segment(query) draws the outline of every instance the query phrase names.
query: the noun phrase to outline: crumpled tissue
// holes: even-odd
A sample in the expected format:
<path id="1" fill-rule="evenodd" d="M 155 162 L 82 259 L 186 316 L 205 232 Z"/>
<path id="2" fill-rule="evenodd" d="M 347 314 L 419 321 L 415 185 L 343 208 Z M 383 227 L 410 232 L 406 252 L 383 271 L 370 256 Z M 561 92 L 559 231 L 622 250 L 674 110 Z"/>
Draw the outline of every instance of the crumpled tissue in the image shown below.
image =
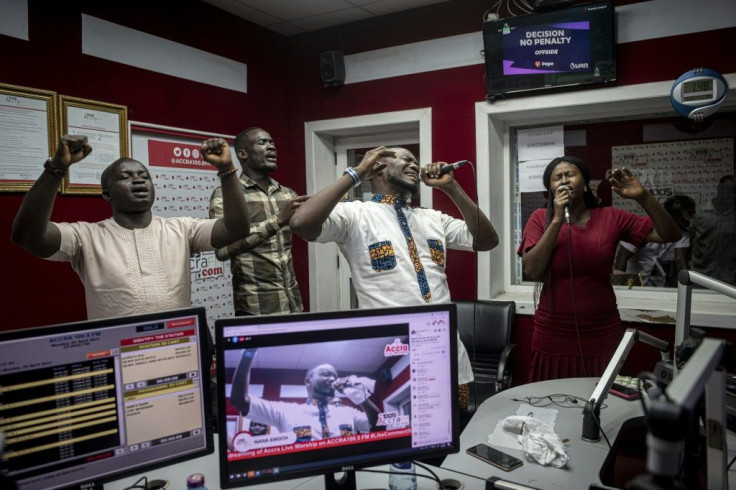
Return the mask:
<path id="1" fill-rule="evenodd" d="M 542 465 L 550 465 L 559 468 L 565 467 L 569 459 L 562 441 L 551 426 L 533 417 L 512 415 L 502 420 L 504 429 L 518 433 L 518 437 L 528 460 L 537 462 Z"/>

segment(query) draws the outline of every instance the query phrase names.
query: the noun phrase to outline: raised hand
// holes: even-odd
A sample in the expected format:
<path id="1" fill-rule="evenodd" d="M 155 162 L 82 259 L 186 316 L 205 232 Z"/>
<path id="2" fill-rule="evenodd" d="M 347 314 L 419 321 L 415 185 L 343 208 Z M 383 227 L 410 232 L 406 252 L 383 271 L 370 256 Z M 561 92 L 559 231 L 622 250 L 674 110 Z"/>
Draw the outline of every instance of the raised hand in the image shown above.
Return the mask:
<path id="1" fill-rule="evenodd" d="M 647 197 L 648 192 L 642 185 L 636 176 L 627 169 L 625 168 L 619 169 L 617 168 L 612 171 L 609 181 L 611 187 L 616 193 L 622 197 L 639 201 Z"/>
<path id="2" fill-rule="evenodd" d="M 365 384 L 362 377 L 360 378 L 354 375 L 339 378 L 333 382 L 332 387 L 347 396 L 350 401 L 357 405 L 361 404 L 369 398 L 373 391 L 372 387 Z"/>
<path id="3" fill-rule="evenodd" d="M 223 138 L 211 138 L 202 143 L 201 151 L 204 159 L 217 168 L 220 172 L 229 170 L 234 167 L 233 165 L 228 143 Z"/>
<path id="4" fill-rule="evenodd" d="M 448 172 L 444 174 L 440 174 L 440 171 L 443 166 L 448 164 L 444 162 L 434 162 L 423 166 L 420 173 L 421 178 L 425 185 L 432 187 L 442 187 L 449 184 L 454 181 L 454 176 L 452 171 Z"/>
<path id="5" fill-rule="evenodd" d="M 564 218 L 564 210 L 565 206 L 570 206 L 574 195 L 574 188 L 570 185 L 560 185 L 556 190 L 554 200 L 555 217 Z"/>
<path id="6" fill-rule="evenodd" d="M 71 135 L 67 134 L 60 138 L 56 153 L 52 158 L 52 165 L 61 170 L 65 170 L 73 164 L 81 160 L 91 153 L 92 148 L 88 141 L 87 136 L 81 135 Z"/>
<path id="7" fill-rule="evenodd" d="M 310 196 L 298 196 L 288 200 L 285 205 L 281 210 L 278 215 L 278 222 L 280 227 L 287 226 L 291 218 L 295 212 Z"/>
<path id="8" fill-rule="evenodd" d="M 395 157 L 395 152 L 389 149 L 384 146 L 380 146 L 371 150 L 367 151 L 360 163 L 354 168 L 362 180 L 369 180 L 373 178 L 373 176 L 381 172 L 386 166 L 385 162 L 377 161 L 384 157 Z"/>

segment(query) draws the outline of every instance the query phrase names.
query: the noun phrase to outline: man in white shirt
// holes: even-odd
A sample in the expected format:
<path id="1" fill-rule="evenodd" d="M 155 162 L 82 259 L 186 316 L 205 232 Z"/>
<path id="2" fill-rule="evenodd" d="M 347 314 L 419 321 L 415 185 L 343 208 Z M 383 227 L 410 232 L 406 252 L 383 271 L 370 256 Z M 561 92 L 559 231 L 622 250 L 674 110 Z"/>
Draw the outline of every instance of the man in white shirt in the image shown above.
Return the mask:
<path id="1" fill-rule="evenodd" d="M 336 242 L 349 264 L 360 308 L 374 308 L 452 302 L 445 272 L 447 249 L 486 251 L 498 245 L 498 235 L 487 217 L 454 179 L 452 171 L 441 174 L 442 162 L 425 165 L 421 170 L 414 155 L 406 149 L 378 147 L 367 152 L 358 166 L 348 169 L 342 177 L 313 196 L 296 211 L 290 222 L 291 231 L 310 241 Z M 463 216 L 462 221 L 435 210 L 411 207 L 406 204 L 419 189 L 420 179 L 427 185 L 441 190 L 451 198 Z M 459 389 L 461 407 L 466 408 L 469 394 L 467 386 L 474 378 L 466 349 L 458 339 Z M 341 202 L 347 191 L 364 180 L 370 180 L 373 194 L 370 202 Z"/>
<path id="2" fill-rule="evenodd" d="M 65 135 L 61 138 L 55 155 L 46 161 L 43 172 L 22 201 L 13 226 L 12 241 L 43 259 L 70 262 L 84 284 L 89 319 L 138 314 L 191 306 L 190 269 L 190 256 L 195 252 L 221 248 L 245 236 L 249 231 L 248 212 L 226 142 L 219 138 L 207 140 L 202 145 L 203 158 L 216 167 L 222 182 L 224 199 L 224 215 L 222 219 L 163 218 L 152 215 L 155 191 L 148 169 L 138 161 L 128 158 L 121 158 L 110 164 L 101 175 L 102 197 L 111 204 L 112 218 L 98 222 L 53 223 L 50 218 L 59 187 L 70 166 L 86 157 L 92 150 L 86 136 Z"/>
<path id="3" fill-rule="evenodd" d="M 372 392 L 355 376 L 339 377 L 335 368 L 329 364 L 321 364 L 310 368 L 305 375 L 305 384 L 307 392 L 307 399 L 305 403 L 296 403 L 266 400 L 249 394 L 250 374 L 251 366 L 257 353 L 257 349 L 244 349 L 233 377 L 230 398 L 230 402 L 242 416 L 270 427 L 281 433 L 295 433 L 295 442 L 300 442 L 366 433 L 375 429 L 378 418 L 379 409 L 369 398 Z M 361 410 L 348 406 L 333 404 L 337 390 L 343 393 Z"/>

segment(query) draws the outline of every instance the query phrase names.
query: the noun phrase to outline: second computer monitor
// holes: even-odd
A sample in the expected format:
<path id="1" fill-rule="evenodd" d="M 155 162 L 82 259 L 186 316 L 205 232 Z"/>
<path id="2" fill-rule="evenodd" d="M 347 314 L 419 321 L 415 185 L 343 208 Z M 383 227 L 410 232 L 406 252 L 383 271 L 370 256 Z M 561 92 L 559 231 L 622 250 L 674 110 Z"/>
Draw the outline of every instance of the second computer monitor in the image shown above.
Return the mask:
<path id="1" fill-rule="evenodd" d="M 236 318 L 216 321 L 221 487 L 228 488 L 325 473 L 328 482 L 334 472 L 393 462 L 441 456 L 458 450 L 457 407 L 457 339 L 455 304 L 402 308 Z"/>

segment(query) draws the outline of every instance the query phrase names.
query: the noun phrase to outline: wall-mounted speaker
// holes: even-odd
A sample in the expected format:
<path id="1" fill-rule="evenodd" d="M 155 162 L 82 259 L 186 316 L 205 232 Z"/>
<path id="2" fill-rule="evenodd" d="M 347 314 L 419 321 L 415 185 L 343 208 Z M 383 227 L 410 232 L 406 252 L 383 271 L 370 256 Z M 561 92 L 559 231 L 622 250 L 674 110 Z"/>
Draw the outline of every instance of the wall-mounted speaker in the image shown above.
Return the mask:
<path id="1" fill-rule="evenodd" d="M 336 50 L 331 50 L 320 53 L 320 70 L 322 81 L 325 86 L 340 86 L 344 84 L 345 78 L 345 74 L 344 57 L 342 51 Z"/>

